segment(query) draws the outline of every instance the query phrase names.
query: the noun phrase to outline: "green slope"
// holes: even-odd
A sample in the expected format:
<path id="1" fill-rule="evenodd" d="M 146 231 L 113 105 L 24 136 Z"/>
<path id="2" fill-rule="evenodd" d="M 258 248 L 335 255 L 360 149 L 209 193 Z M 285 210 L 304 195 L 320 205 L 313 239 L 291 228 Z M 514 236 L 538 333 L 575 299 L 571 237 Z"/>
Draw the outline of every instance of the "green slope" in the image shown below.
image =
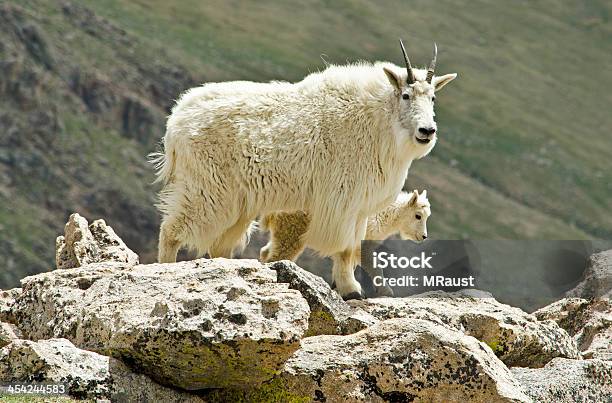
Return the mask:
<path id="1" fill-rule="evenodd" d="M 324 66 L 323 59 L 337 64 L 360 59 L 402 61 L 396 38 L 403 36 L 413 60 L 423 65 L 428 59 L 434 39 L 440 48 L 438 72 L 459 72 L 459 79 L 439 94 L 437 109 L 441 140 L 431 156 L 413 164 L 407 187 L 428 188 L 433 210 L 429 233 L 435 238 L 612 238 L 612 114 L 612 78 L 608 67 L 612 61 L 612 4 L 602 0 L 583 2 L 544 0 L 538 2 L 456 1 L 323 1 L 243 2 L 235 1 L 87 0 L 72 3 L 47 0 L 1 1 L 0 7 L 0 287 L 15 285 L 18 277 L 52 267 L 54 239 L 71 211 L 78 211 L 91 219 L 102 217 L 148 262 L 154 257 L 158 219 L 153 204 L 155 190 L 145 156 L 162 136 L 164 117 L 181 90 L 200 82 L 243 79 L 264 81 L 273 79 L 296 80 Z"/>

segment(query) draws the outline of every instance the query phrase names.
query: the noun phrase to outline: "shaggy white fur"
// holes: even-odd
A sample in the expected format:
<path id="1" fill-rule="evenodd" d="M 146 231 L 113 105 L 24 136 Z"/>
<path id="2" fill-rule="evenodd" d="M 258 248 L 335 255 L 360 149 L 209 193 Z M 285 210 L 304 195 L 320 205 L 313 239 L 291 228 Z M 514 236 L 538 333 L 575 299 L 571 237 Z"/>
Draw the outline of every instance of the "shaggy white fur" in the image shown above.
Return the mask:
<path id="1" fill-rule="evenodd" d="M 417 130 L 421 127 L 435 127 L 433 108 L 433 93 L 455 78 L 454 74 L 434 78 L 431 84 L 425 82 L 425 70 L 414 70 L 417 80 L 414 84 L 406 85 L 406 70 L 390 63 L 360 63 L 346 66 L 331 66 L 294 84 L 279 82 L 266 83 L 234 82 L 209 84 L 189 90 L 178 100 L 167 123 L 163 153 L 157 157 L 158 180 L 164 183 L 159 206 L 163 214 L 159 243 L 159 262 L 173 262 L 181 245 L 194 248 L 201 254 L 230 257 L 234 249 L 246 244 L 251 223 L 257 216 L 279 211 L 308 210 L 311 220 L 305 238 L 312 247 L 339 260 L 333 275 L 342 296 L 358 294 L 361 288 L 353 275 L 354 259 L 352 252 L 365 234 L 367 217 L 392 202 L 400 191 L 412 161 L 427 154 L 436 143 L 435 135 L 424 140 Z"/>
<path id="2" fill-rule="evenodd" d="M 402 239 L 420 242 L 427 238 L 427 221 L 431 213 L 431 209 L 426 190 L 419 194 L 417 189 L 409 193 L 401 192 L 393 203 L 368 218 L 365 240 L 384 240 L 390 236 L 399 233 Z M 267 262 L 287 259 L 295 261 L 308 245 L 304 236 L 308 229 L 310 218 L 308 213 L 301 211 L 295 212 L 285 212 L 269 214 L 259 222 L 262 229 L 270 232 L 270 241 L 260 250 L 260 260 Z M 379 296 L 392 296 L 393 292 L 388 286 L 376 287 Z M 371 278 L 383 275 L 382 269 L 373 269 L 367 272 Z M 360 247 L 355 250 L 354 255 L 360 258 L 361 252 Z"/>

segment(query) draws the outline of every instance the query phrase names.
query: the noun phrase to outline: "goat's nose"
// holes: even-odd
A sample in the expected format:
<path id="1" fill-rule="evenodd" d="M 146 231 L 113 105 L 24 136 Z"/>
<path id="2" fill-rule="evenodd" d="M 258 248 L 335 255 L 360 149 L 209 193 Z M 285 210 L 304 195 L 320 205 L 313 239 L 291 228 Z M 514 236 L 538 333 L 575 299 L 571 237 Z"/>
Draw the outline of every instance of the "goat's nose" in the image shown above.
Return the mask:
<path id="1" fill-rule="evenodd" d="M 422 236 L 423 240 L 427 239 L 427 235 L 424 235 Z"/>
<path id="2" fill-rule="evenodd" d="M 421 127 L 417 130 L 421 133 L 428 136 L 433 135 L 436 131 L 437 130 L 433 127 L 424 128 L 426 127 Z"/>

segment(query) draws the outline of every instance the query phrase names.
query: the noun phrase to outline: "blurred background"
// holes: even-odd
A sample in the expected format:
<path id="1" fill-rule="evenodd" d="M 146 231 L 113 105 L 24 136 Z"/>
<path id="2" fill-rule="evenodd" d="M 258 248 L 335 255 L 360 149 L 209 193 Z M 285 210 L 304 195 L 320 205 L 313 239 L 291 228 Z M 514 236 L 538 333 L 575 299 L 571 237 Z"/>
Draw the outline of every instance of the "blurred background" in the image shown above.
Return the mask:
<path id="1" fill-rule="evenodd" d="M 402 64 L 397 38 L 403 37 L 413 64 L 428 64 L 434 40 L 439 46 L 438 74 L 457 72 L 460 77 L 439 94 L 436 106 L 440 141 L 430 156 L 413 164 L 406 188 L 426 188 L 432 205 L 429 236 L 438 239 L 612 239 L 612 22 L 612 2 L 603 0 L 427 1 L 235 1 L 89 0 L 73 1 L 34 0 L 0 1 L 0 6 L 0 288 L 16 287 L 19 278 L 54 267 L 54 243 L 70 213 L 77 211 L 91 221 L 102 217 L 146 263 L 155 259 L 159 217 L 154 205 L 157 188 L 145 156 L 157 148 L 164 131 L 165 118 L 181 91 L 204 82 L 232 80 L 297 80 L 324 67 L 323 59 L 333 64 L 361 60 L 387 60 Z M 255 257 L 263 239 L 260 235 L 244 254 Z"/>

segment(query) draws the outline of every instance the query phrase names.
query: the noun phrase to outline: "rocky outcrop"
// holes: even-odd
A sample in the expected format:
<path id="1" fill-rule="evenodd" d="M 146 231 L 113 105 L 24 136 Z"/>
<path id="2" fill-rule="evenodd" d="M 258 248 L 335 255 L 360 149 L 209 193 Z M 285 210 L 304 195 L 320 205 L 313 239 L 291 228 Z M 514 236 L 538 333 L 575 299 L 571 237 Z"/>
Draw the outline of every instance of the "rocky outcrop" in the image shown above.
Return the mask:
<path id="1" fill-rule="evenodd" d="M 66 269 L 78 267 L 92 263 L 113 261 L 126 263 L 130 265 L 138 264 L 138 256 L 126 246 L 124 242 L 117 236 L 111 227 L 106 225 L 105 220 L 97 220 L 88 226 L 87 220 L 75 212 L 70 217 L 65 227 L 63 236 L 59 236 L 56 241 L 56 265 L 58 269 Z"/>
<path id="2" fill-rule="evenodd" d="M 179 391 L 158 385 L 146 376 L 134 373 L 119 360 L 88 351 L 80 350 L 66 339 L 52 339 L 35 342 L 24 340 L 17 340 L 0 350 L 0 383 L 26 383 L 55 384 L 58 392 L 77 398 L 98 399 L 109 399 L 113 401 L 133 402 L 140 401 L 187 402 L 204 402 L 201 398 Z"/>
<path id="3" fill-rule="evenodd" d="M 17 299 L 13 308 L 17 324 L 27 338 L 37 340 L 58 337 L 67 338 L 78 347 L 121 358 L 160 382 L 188 389 L 214 388 L 255 385 L 269 379 L 299 346 L 299 342 L 308 330 L 309 307 L 298 291 L 290 290 L 286 284 L 276 283 L 276 272 L 253 260 L 200 259 L 195 261 L 166 265 L 159 264 L 132 266 L 121 263 L 99 263 L 69 270 L 59 270 L 26 278 L 22 281 L 23 292 Z"/>
<path id="4" fill-rule="evenodd" d="M 363 329 L 379 321 L 363 310 L 352 308 L 321 278 L 299 267 L 290 261 L 272 262 L 269 267 L 277 272 L 277 282 L 288 283 L 290 288 L 298 290 L 307 301 L 311 310 L 309 324 L 308 335 L 335 334 L 351 334 Z"/>
<path id="5" fill-rule="evenodd" d="M 574 340 L 553 321 L 541 322 L 534 316 L 526 313 L 520 309 L 503 304 L 490 297 L 462 292 L 451 293 L 439 292 L 429 292 L 418 296 L 403 298 L 382 298 L 363 301 L 351 301 L 352 306 L 362 308 L 380 320 L 400 317 L 424 319 L 439 323 L 461 331 L 487 344 L 507 366 L 541 367 L 555 357 L 579 358 L 579 354 Z"/>
<path id="6" fill-rule="evenodd" d="M 612 298 L 612 250 L 609 250 L 591 255 L 582 279 L 580 283 L 574 288 L 566 293 L 567 297 L 591 299 L 594 298 Z"/>
<path id="7" fill-rule="evenodd" d="M 541 309 L 533 313 L 540 320 L 553 320 L 562 328 L 566 330 L 575 340 L 584 358 L 598 358 L 612 360 L 612 303 L 608 298 L 588 300 L 579 298 L 565 298 Z"/>
<path id="8" fill-rule="evenodd" d="M 612 402 L 612 361 L 604 361 L 595 359 L 587 360 L 575 360 L 556 358 L 540 369 L 514 368 L 511 371 L 522 386 L 522 390 L 535 401 L 540 402 L 571 403 L 578 402 Z"/>
<path id="9" fill-rule="evenodd" d="M 345 302 L 324 280 L 287 261 L 264 264 L 248 259 L 206 259 L 168 264 L 138 265 L 137 258 L 101 219 L 91 225 L 75 213 L 58 242 L 58 269 L 21 280 L 22 288 L 0 292 L 0 382 L 45 382 L 65 384 L 70 397 L 121 401 L 218 402 L 237 401 L 335 401 L 360 402 L 446 401 L 494 402 L 569 401 L 574 395 L 589 401 L 610 394 L 610 361 L 554 358 L 558 357 L 580 358 L 577 342 L 585 356 L 603 357 L 610 342 L 610 300 L 564 299 L 531 315 L 496 301 L 487 293 L 473 289 L 454 293 L 432 292 L 409 298 L 384 298 Z M 532 366 L 527 368 L 508 370 L 508 366 Z"/>
<path id="10" fill-rule="evenodd" d="M 393 401 L 464 401 L 477 402 L 528 401 L 527 397 L 520 392 L 520 388 L 509 371 L 486 346 L 472 337 L 429 321 L 416 319 L 393 319 L 384 321 L 356 334 L 345 336 L 319 336 L 303 339 L 301 347 L 286 364 L 281 375 L 288 389 L 299 396 L 307 396 L 316 401 L 376 402 Z"/>

